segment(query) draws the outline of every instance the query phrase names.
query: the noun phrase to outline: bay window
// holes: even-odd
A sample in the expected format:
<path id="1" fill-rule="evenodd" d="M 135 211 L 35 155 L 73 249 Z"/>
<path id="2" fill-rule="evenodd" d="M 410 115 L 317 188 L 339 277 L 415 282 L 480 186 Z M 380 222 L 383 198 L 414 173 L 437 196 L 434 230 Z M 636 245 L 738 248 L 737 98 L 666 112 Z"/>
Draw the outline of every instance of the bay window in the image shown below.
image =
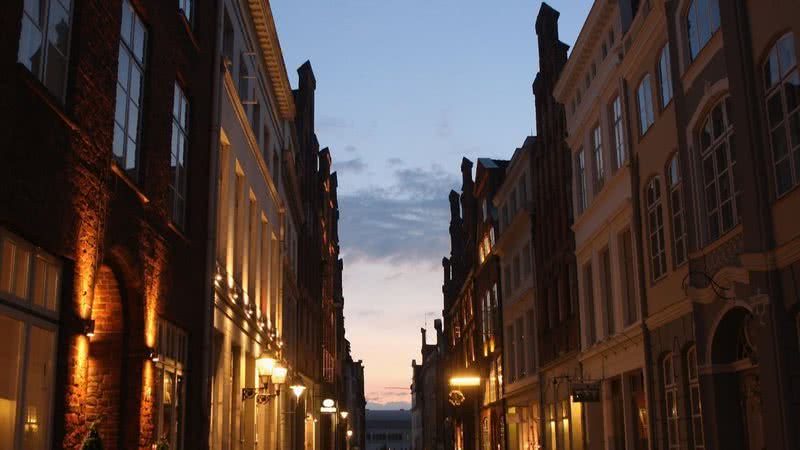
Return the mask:
<path id="1" fill-rule="evenodd" d="M 798 75 L 794 36 L 788 33 L 778 40 L 770 52 L 763 71 L 764 75 L 767 119 L 775 173 L 776 192 L 779 197 L 800 182 L 800 75 Z"/>
<path id="2" fill-rule="evenodd" d="M 71 26 L 71 0 L 25 0 L 23 10 L 19 46 L 17 58 L 18 62 L 25 66 L 35 77 L 41 81 L 54 96 L 63 99 L 65 91 L 69 56 L 69 46 Z"/>

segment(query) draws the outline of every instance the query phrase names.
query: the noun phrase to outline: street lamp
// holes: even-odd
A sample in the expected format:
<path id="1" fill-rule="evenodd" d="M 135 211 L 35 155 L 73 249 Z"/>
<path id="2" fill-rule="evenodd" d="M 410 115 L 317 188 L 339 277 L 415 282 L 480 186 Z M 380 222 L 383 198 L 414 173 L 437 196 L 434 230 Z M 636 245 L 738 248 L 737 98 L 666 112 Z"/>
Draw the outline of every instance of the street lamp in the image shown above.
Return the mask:
<path id="1" fill-rule="evenodd" d="M 260 386 L 256 388 L 242 388 L 242 402 L 254 397 L 258 405 L 265 404 L 280 394 L 280 385 L 285 384 L 288 369 L 282 366 L 271 355 L 263 355 L 256 360 L 256 366 L 260 382 Z"/>
<path id="2" fill-rule="evenodd" d="M 295 379 L 295 380 L 290 387 L 296 398 L 299 399 L 306 389 L 306 387 L 297 379 Z"/>
<path id="3" fill-rule="evenodd" d="M 344 411 L 340 411 L 340 415 L 343 420 L 346 420 L 349 414 L 348 412 L 343 410 Z"/>

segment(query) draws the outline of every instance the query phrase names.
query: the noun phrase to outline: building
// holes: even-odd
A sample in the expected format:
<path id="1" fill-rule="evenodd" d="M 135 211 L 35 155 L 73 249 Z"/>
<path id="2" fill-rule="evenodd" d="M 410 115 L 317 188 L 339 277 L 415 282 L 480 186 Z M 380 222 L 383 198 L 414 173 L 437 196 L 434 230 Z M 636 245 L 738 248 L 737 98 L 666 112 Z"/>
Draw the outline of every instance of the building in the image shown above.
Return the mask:
<path id="1" fill-rule="evenodd" d="M 412 417 L 412 450 L 443 450 L 445 446 L 445 404 L 447 400 L 442 393 L 441 387 L 445 385 L 444 370 L 445 341 L 443 332 L 441 319 L 435 319 L 434 324 L 437 340 L 435 344 L 428 344 L 425 328 L 421 329 L 422 340 L 421 347 L 421 364 L 417 364 L 416 360 L 412 360 L 412 383 L 411 387 L 412 405 L 411 413 Z"/>
<path id="2" fill-rule="evenodd" d="M 605 442 L 619 448 L 647 449 L 649 441 L 645 375 L 647 337 L 641 319 L 640 291 L 641 259 L 637 245 L 641 237 L 633 186 L 639 177 L 636 164 L 630 162 L 629 107 L 630 94 L 626 91 L 626 80 L 640 76 L 631 73 L 637 65 L 630 60 L 638 55 L 653 54 L 660 49 L 647 46 L 659 44 L 650 40 L 637 40 L 623 53 L 624 18 L 630 14 L 631 2 L 595 2 L 555 88 L 556 99 L 566 106 L 568 156 L 572 162 L 575 250 L 577 259 L 581 332 L 580 374 L 569 381 L 598 390 L 599 398 L 584 403 L 583 431 L 575 427 L 572 434 L 573 448 L 599 448 Z M 670 139 L 662 134 L 653 145 L 661 146 Z M 653 31 L 658 29 L 659 22 L 646 25 Z"/>
<path id="3" fill-rule="evenodd" d="M 176 2 L 112 0 L 104 2 L 8 1 L 0 7 L 5 32 L 0 42 L 0 107 L 5 113 L 0 129 L 5 145 L 0 160 L 0 337 L 3 341 L 0 393 L 0 448 L 77 448 L 94 422 L 105 448 L 147 448 L 162 438 L 173 448 L 203 448 L 207 446 L 209 393 L 205 368 L 210 362 L 211 280 L 205 277 L 214 253 L 207 238 L 211 223 L 208 206 L 212 97 L 207 93 L 214 72 L 215 14 L 212 8 L 193 9 L 191 1 Z"/>
<path id="4" fill-rule="evenodd" d="M 530 159 L 533 184 L 533 222 L 534 278 L 536 303 L 538 364 L 542 403 L 540 407 L 542 445 L 548 448 L 570 448 L 572 442 L 578 442 L 572 430 L 579 430 L 582 413 L 580 404 L 572 402 L 570 383 L 580 372 L 577 355 L 580 348 L 574 237 L 571 183 L 572 168 L 566 142 L 567 131 L 564 108 L 554 97 L 556 84 L 567 59 L 568 46 L 559 40 L 558 25 L 559 13 L 546 4 L 542 4 L 535 23 L 539 52 L 539 70 L 533 83 L 536 109 L 536 143 Z"/>
<path id="5" fill-rule="evenodd" d="M 364 368 L 362 360 L 353 361 L 352 357 L 349 350 L 349 341 L 347 344 L 347 359 L 344 364 L 341 382 L 343 387 L 341 396 L 342 402 L 342 410 L 349 412 L 344 422 L 345 430 L 345 449 L 356 450 L 362 450 L 366 448 L 366 400 L 364 394 Z"/>
<path id="6" fill-rule="evenodd" d="M 366 410 L 366 450 L 409 450 L 412 448 L 411 437 L 411 412 L 406 410 Z"/>
<path id="7" fill-rule="evenodd" d="M 504 386 L 503 399 L 507 424 L 507 449 L 512 450 L 535 449 L 540 443 L 540 387 L 538 382 L 536 308 L 533 262 L 532 203 L 533 197 L 530 158 L 536 144 L 536 137 L 527 137 L 522 147 L 516 149 L 508 165 L 505 178 L 493 198 L 495 209 L 499 212 L 497 241 L 493 251 L 499 259 L 501 270 L 502 312 L 504 360 Z"/>

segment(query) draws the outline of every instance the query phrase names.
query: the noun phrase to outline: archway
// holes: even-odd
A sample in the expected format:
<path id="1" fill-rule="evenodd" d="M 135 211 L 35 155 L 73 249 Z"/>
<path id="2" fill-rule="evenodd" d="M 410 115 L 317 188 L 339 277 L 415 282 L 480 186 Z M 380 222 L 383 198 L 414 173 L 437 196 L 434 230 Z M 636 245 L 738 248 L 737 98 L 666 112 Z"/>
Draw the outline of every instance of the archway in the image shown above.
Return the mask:
<path id="1" fill-rule="evenodd" d="M 760 381 L 757 354 L 758 350 L 756 341 L 757 325 L 751 312 L 740 306 L 726 312 L 715 331 L 711 351 L 711 359 L 714 370 L 714 393 L 717 415 L 717 428 L 721 448 L 741 448 L 749 450 L 760 450 L 764 448 L 764 439 Z"/>
<path id="2" fill-rule="evenodd" d="M 95 286 L 92 310 L 92 318 L 95 322 L 95 335 L 91 338 L 87 392 L 87 404 L 90 420 L 99 420 L 98 428 L 105 450 L 115 450 L 120 448 L 122 420 L 121 414 L 122 408 L 123 358 L 125 346 L 125 325 L 124 312 L 119 284 L 112 270 L 104 265 L 99 269 Z"/>

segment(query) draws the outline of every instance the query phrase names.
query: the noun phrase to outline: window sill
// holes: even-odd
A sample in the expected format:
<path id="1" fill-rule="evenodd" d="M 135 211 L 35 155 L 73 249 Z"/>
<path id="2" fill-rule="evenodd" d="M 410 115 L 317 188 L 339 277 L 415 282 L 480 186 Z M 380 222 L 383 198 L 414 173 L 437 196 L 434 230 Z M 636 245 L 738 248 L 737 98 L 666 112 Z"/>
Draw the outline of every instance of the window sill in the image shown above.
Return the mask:
<path id="1" fill-rule="evenodd" d="M 178 13 L 180 20 L 184 27 L 189 39 L 194 47 L 199 53 L 200 47 L 192 28 L 192 24 L 188 20 L 183 10 L 179 8 Z"/>
<path id="2" fill-rule="evenodd" d="M 25 66 L 20 63 L 16 63 L 20 77 L 31 89 L 35 96 L 39 97 L 72 131 L 82 134 L 82 130 L 73 119 L 69 116 L 65 110 L 65 102 L 55 97 Z"/>
<path id="3" fill-rule="evenodd" d="M 143 193 L 139 187 L 134 181 L 129 178 L 127 174 L 121 169 L 117 163 L 112 161 L 111 166 L 112 171 L 136 194 L 140 201 L 144 205 L 149 204 L 150 201 L 147 196 Z"/>

